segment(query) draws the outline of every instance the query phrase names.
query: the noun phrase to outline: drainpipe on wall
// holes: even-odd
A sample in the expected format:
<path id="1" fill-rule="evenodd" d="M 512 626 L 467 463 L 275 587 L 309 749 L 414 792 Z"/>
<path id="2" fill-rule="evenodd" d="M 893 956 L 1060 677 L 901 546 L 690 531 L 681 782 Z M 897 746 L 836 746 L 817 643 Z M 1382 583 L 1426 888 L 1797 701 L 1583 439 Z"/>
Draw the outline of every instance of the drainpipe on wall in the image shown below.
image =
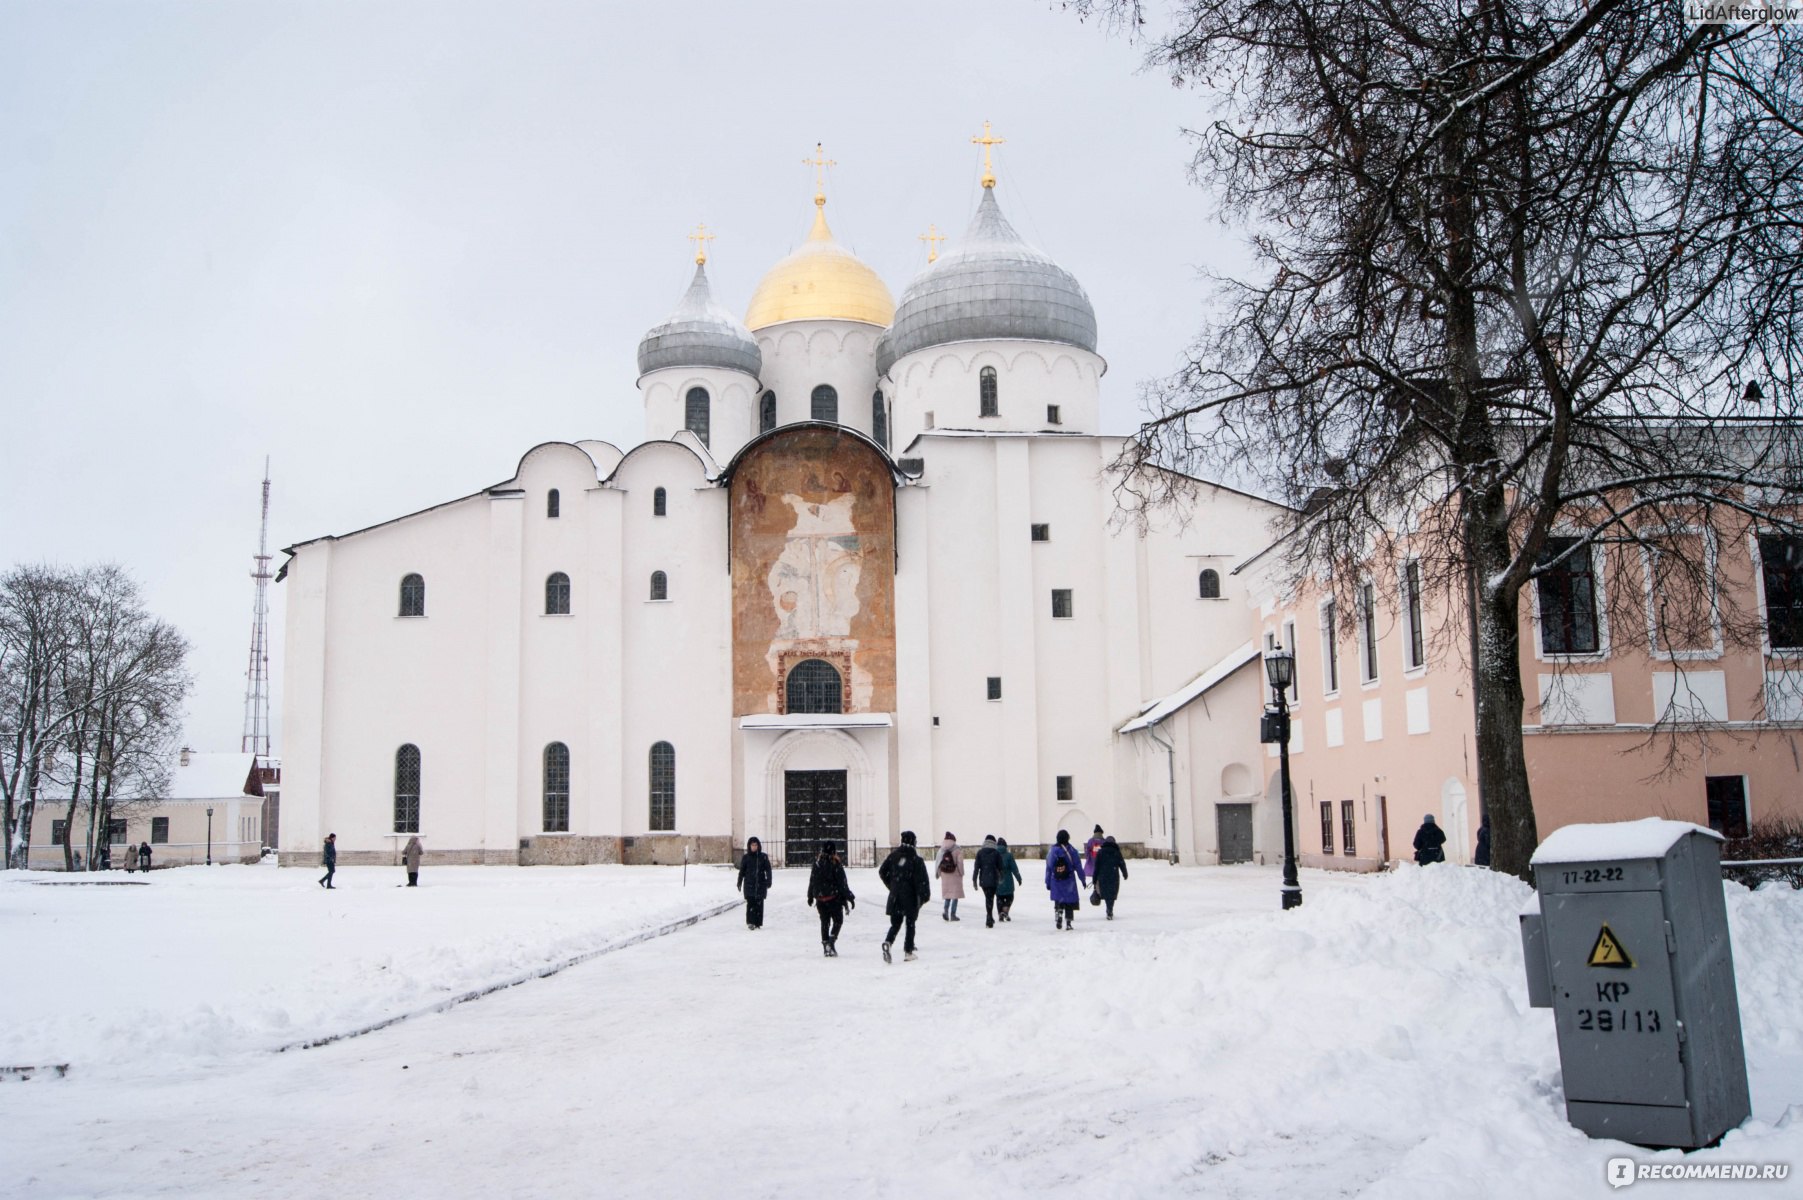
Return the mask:
<path id="1" fill-rule="evenodd" d="M 1174 761 L 1174 740 L 1166 741 L 1160 736 L 1159 729 L 1160 722 L 1156 721 L 1147 726 L 1147 731 L 1152 735 L 1154 740 L 1166 750 L 1167 756 L 1171 847 L 1170 852 L 1170 863 L 1176 865 L 1179 861 L 1177 842 L 1177 828 L 1175 796 Z"/>

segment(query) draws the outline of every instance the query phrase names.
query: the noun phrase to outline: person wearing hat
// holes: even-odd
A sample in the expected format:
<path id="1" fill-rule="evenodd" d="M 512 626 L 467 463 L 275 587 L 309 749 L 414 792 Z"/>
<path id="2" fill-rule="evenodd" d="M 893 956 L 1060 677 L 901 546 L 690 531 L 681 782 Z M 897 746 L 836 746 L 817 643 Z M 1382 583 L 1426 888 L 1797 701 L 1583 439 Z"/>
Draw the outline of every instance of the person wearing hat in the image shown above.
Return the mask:
<path id="1" fill-rule="evenodd" d="M 1085 879 L 1081 854 L 1071 846 L 1069 831 L 1060 829 L 1056 834 L 1056 843 L 1046 857 L 1045 883 L 1055 908 L 1055 928 L 1074 930 L 1074 920 L 1079 902 L 1079 886 Z"/>
<path id="2" fill-rule="evenodd" d="M 325 869 L 325 875 L 318 881 L 321 886 L 329 890 L 334 890 L 333 878 L 335 873 L 337 854 L 335 842 L 336 833 L 328 833 L 323 845 L 322 854 L 322 863 Z"/>
<path id="3" fill-rule="evenodd" d="M 995 923 L 994 908 L 1001 867 L 1001 857 L 995 835 L 987 835 L 974 860 L 973 879 L 982 892 L 985 900 L 986 927 L 993 927 Z"/>
<path id="4" fill-rule="evenodd" d="M 888 889 L 889 895 L 886 910 L 891 922 L 888 933 L 881 947 L 885 963 L 892 962 L 891 949 L 897 933 L 905 926 L 904 952 L 906 961 L 916 960 L 915 936 L 918 913 L 931 898 L 931 887 L 925 864 L 916 850 L 916 836 L 912 830 L 901 833 L 901 844 L 892 851 L 879 869 L 879 877 Z"/>
<path id="5" fill-rule="evenodd" d="M 764 902 L 773 880 L 771 864 L 767 855 L 761 850 L 761 840 L 754 836 L 748 839 L 746 851 L 742 857 L 736 885 L 746 900 L 746 923 L 749 930 L 760 929 L 763 922 Z"/>
<path id="6" fill-rule="evenodd" d="M 1090 878 L 1094 877 L 1097 854 L 1105 841 L 1103 827 L 1098 823 L 1094 828 L 1092 836 L 1084 845 L 1084 857 L 1086 870 Z"/>
<path id="7" fill-rule="evenodd" d="M 942 848 L 937 867 L 944 907 L 942 919 L 949 921 L 959 921 L 957 910 L 958 901 L 965 896 L 962 852 L 953 834 L 947 830 L 942 843 Z"/>
<path id="8" fill-rule="evenodd" d="M 810 876 L 807 900 L 809 905 L 815 907 L 819 916 L 824 957 L 836 957 L 836 939 L 841 929 L 845 912 L 850 908 L 855 908 L 855 899 L 834 842 L 824 841 Z"/>
<path id="9" fill-rule="evenodd" d="M 1445 858 L 1443 848 L 1446 838 L 1444 831 L 1438 827 L 1432 814 L 1427 814 L 1413 839 L 1416 862 L 1421 865 L 1443 862 Z"/>
<path id="10" fill-rule="evenodd" d="M 997 920 L 1005 922 L 1011 921 L 1011 910 L 1017 884 L 1024 880 L 1005 839 L 998 838 L 996 844 L 998 853 L 997 896 Z"/>
<path id="11" fill-rule="evenodd" d="M 1120 881 L 1128 876 L 1128 870 L 1121 850 L 1114 837 L 1108 835 L 1097 853 L 1091 875 L 1098 895 L 1106 906 L 1106 919 L 1114 920 L 1114 906 L 1120 890 Z"/>

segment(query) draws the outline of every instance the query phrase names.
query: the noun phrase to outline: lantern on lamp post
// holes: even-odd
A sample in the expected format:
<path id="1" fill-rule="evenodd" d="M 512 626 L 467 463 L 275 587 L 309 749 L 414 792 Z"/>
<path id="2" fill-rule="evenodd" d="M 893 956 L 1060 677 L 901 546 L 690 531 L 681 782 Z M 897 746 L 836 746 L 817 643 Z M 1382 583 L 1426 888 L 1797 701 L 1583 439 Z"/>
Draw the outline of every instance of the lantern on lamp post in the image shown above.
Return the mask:
<path id="1" fill-rule="evenodd" d="M 1293 805 L 1289 761 L 1290 719 L 1287 694 L 1295 679 L 1295 660 L 1293 651 L 1276 644 L 1266 655 L 1264 661 L 1269 683 L 1274 693 L 1274 708 L 1266 709 L 1261 724 L 1261 743 L 1277 743 L 1279 749 L 1283 844 L 1282 908 L 1286 910 L 1302 905 L 1302 894 L 1298 878 L 1294 847 Z"/>

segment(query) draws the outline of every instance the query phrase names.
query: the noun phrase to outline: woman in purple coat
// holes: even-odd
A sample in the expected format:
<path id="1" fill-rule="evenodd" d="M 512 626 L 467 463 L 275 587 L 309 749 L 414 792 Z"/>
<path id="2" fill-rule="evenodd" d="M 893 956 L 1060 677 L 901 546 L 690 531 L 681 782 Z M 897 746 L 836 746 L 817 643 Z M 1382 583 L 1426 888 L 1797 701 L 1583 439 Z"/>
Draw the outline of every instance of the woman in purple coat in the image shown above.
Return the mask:
<path id="1" fill-rule="evenodd" d="M 1056 836 L 1056 843 L 1046 857 L 1045 882 L 1055 907 L 1055 928 L 1074 930 L 1074 920 L 1080 897 L 1079 886 L 1085 879 L 1081 856 L 1071 845 L 1069 831 L 1060 829 Z"/>

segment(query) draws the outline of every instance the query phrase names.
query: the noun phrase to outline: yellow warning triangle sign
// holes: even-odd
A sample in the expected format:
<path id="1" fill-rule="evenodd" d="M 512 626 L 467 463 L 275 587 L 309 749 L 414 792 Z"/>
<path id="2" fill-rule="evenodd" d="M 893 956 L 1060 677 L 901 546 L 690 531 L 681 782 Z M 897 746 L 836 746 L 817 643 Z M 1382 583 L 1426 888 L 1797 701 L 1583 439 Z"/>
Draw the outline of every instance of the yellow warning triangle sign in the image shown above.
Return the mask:
<path id="1" fill-rule="evenodd" d="M 1593 967 L 1632 968 L 1634 964 L 1624 946 L 1605 921 L 1588 957 L 1588 965 Z"/>

